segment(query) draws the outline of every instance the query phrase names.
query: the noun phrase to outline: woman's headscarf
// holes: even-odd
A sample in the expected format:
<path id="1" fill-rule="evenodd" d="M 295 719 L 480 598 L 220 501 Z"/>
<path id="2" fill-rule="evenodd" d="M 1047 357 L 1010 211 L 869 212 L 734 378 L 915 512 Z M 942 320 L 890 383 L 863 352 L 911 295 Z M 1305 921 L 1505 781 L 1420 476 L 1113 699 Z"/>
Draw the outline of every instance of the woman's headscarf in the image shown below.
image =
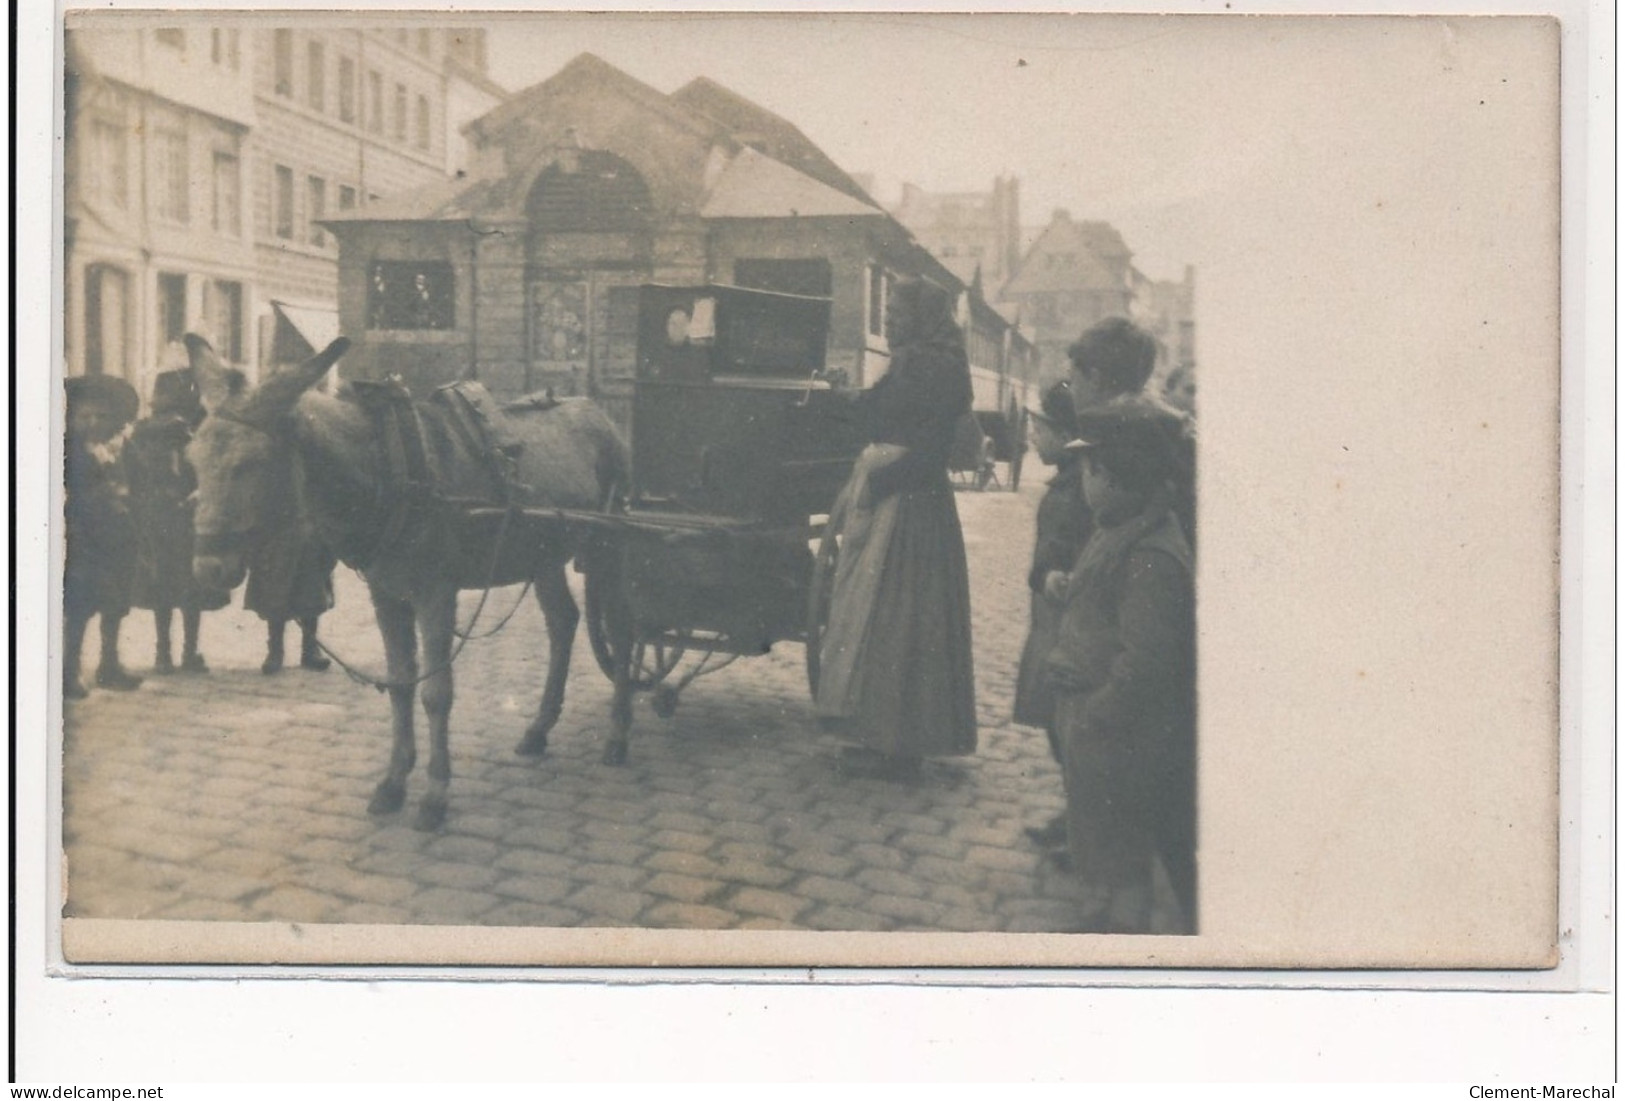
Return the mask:
<path id="1" fill-rule="evenodd" d="M 918 279 L 903 279 L 894 284 L 893 297 L 905 316 L 911 318 L 913 323 L 909 331 L 898 334 L 897 344 L 905 347 L 918 346 L 937 346 L 950 347 L 963 351 L 963 335 L 954 318 L 953 299 L 947 292 L 927 281 Z"/>

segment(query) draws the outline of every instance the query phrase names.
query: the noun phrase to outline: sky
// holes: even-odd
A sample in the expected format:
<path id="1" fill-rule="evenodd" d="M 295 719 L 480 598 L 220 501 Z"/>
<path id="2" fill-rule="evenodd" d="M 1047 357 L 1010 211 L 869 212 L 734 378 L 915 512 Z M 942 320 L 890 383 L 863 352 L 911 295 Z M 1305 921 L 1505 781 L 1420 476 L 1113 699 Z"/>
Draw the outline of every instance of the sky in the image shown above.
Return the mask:
<path id="1" fill-rule="evenodd" d="M 1188 63 L 1193 29 L 1176 20 L 1127 16 L 825 15 L 786 16 L 666 15 L 597 17 L 534 15 L 489 24 L 490 75 L 513 91 L 544 80 L 582 51 L 592 52 L 660 91 L 671 92 L 696 76 L 707 76 L 793 122 L 848 172 L 875 174 L 877 200 L 890 204 L 905 180 L 930 190 L 987 190 L 999 173 L 1020 178 L 1023 224 L 1041 226 L 1061 207 L 1077 218 L 1110 220 L 1122 231 L 1142 270 L 1153 277 L 1176 278 L 1196 259 L 1187 226 L 1169 205 L 1198 181 L 1204 151 L 1220 132 L 1213 119 L 1226 107 Z"/>

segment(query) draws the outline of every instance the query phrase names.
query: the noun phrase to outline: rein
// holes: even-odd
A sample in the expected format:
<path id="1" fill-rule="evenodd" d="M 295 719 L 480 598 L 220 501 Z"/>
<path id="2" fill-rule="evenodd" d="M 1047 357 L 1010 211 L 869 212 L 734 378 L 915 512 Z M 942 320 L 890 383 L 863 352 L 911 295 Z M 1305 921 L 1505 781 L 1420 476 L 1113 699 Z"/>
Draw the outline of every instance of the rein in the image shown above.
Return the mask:
<path id="1" fill-rule="evenodd" d="M 369 401 L 362 402 L 374 416 L 383 475 L 378 480 L 374 498 L 376 513 L 386 516 L 378 537 L 367 551 L 339 554 L 361 576 L 387 549 L 401 547 L 403 538 L 413 547 L 423 539 L 435 519 L 443 514 L 451 503 L 435 491 L 417 410 L 404 386 L 396 378 L 362 385 L 357 388 Z M 495 627 L 478 637 L 472 634 L 489 598 L 515 507 L 510 505 L 504 509 L 479 601 L 466 627 L 452 627 L 458 641 L 445 664 L 404 682 L 380 679 L 354 667 L 317 637 L 316 646 L 354 681 L 380 691 L 411 688 L 442 672 L 449 672 L 469 639 L 491 637 L 511 621 L 532 585 L 528 579 L 515 604 Z M 247 427 L 289 446 L 301 508 L 304 512 L 305 463 L 293 435 L 291 417 L 269 426 L 224 411 L 211 414 Z M 196 553 L 213 554 L 244 549 L 256 534 L 249 530 L 196 536 Z"/>

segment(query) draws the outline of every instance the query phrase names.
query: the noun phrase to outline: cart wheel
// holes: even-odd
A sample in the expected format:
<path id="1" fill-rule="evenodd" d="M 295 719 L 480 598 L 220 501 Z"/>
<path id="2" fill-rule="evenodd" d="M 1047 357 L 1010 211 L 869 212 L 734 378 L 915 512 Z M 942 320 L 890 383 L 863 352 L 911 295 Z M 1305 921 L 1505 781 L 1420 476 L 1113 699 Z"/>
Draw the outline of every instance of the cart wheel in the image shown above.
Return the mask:
<path id="1" fill-rule="evenodd" d="M 809 586 L 809 601 L 805 659 L 809 688 L 816 695 L 819 683 L 821 667 L 821 645 L 829 620 L 831 597 L 839 556 L 838 534 L 833 519 L 826 527 L 813 561 Z"/>
<path id="2" fill-rule="evenodd" d="M 606 612 L 605 605 L 608 596 L 605 590 L 609 583 L 602 570 L 588 569 L 585 582 L 585 617 L 590 645 L 597 664 L 605 676 L 614 680 L 614 664 L 605 617 Z"/>

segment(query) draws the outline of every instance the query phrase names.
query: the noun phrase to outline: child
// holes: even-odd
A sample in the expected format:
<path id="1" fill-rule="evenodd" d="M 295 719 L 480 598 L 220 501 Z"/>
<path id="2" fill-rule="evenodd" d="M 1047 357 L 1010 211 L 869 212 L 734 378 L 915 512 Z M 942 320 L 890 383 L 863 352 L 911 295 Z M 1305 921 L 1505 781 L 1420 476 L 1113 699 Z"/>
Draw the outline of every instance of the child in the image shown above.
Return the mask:
<path id="1" fill-rule="evenodd" d="M 1149 933 L 1154 859 L 1160 856 L 1180 908 L 1179 931 L 1196 930 L 1195 703 L 1195 624 L 1191 549 L 1171 502 L 1181 463 L 1169 411 L 1158 403 L 1131 396 L 1079 413 L 1081 481 L 1096 527 L 1069 578 L 1057 643 L 1047 663 L 1057 698 L 1056 723 L 1062 745 L 1067 796 L 1068 841 L 1073 870 L 1087 883 L 1107 892 L 1106 910 L 1094 932 Z"/>
<path id="2" fill-rule="evenodd" d="M 194 495 L 197 485 L 196 476 L 184 453 L 193 430 L 205 414 L 190 368 L 162 372 L 155 380 L 150 416 L 137 423 L 125 450 L 132 513 L 137 535 L 138 558 L 133 604 L 153 610 L 156 635 L 155 673 L 208 673 L 208 667 L 199 649 L 201 612 L 226 606 L 230 593 L 205 588 L 192 577 Z M 181 611 L 183 642 L 181 663 L 174 664 L 171 642 L 172 611 Z"/>
<path id="3" fill-rule="evenodd" d="M 1077 435 L 1077 420 L 1068 382 L 1062 380 L 1044 392 L 1040 414 L 1031 414 L 1035 447 L 1042 461 L 1057 468 L 1038 507 L 1034 551 L 1029 575 L 1030 603 L 1030 631 L 1020 659 L 1013 712 L 1014 722 L 1045 729 L 1054 759 L 1060 764 L 1062 755 L 1054 723 L 1054 695 L 1045 677 L 1045 661 L 1054 646 L 1067 575 L 1087 540 L 1092 524 L 1079 477 L 1080 452 L 1066 447 Z M 1066 845 L 1066 817 L 1062 813 L 1041 827 L 1027 829 L 1028 835 L 1044 848 L 1060 848 Z"/>
<path id="4" fill-rule="evenodd" d="M 91 617 L 100 616 L 100 663 L 94 679 L 99 688 L 127 692 L 140 686 L 141 678 L 126 671 L 119 658 L 119 631 L 130 606 L 134 564 L 134 538 L 125 485 L 117 456 L 119 435 L 137 413 L 138 399 L 133 388 L 121 379 L 103 374 L 66 379 L 65 524 L 66 560 L 64 574 L 64 699 L 82 699 L 88 694 L 80 678 L 81 650 Z"/>

